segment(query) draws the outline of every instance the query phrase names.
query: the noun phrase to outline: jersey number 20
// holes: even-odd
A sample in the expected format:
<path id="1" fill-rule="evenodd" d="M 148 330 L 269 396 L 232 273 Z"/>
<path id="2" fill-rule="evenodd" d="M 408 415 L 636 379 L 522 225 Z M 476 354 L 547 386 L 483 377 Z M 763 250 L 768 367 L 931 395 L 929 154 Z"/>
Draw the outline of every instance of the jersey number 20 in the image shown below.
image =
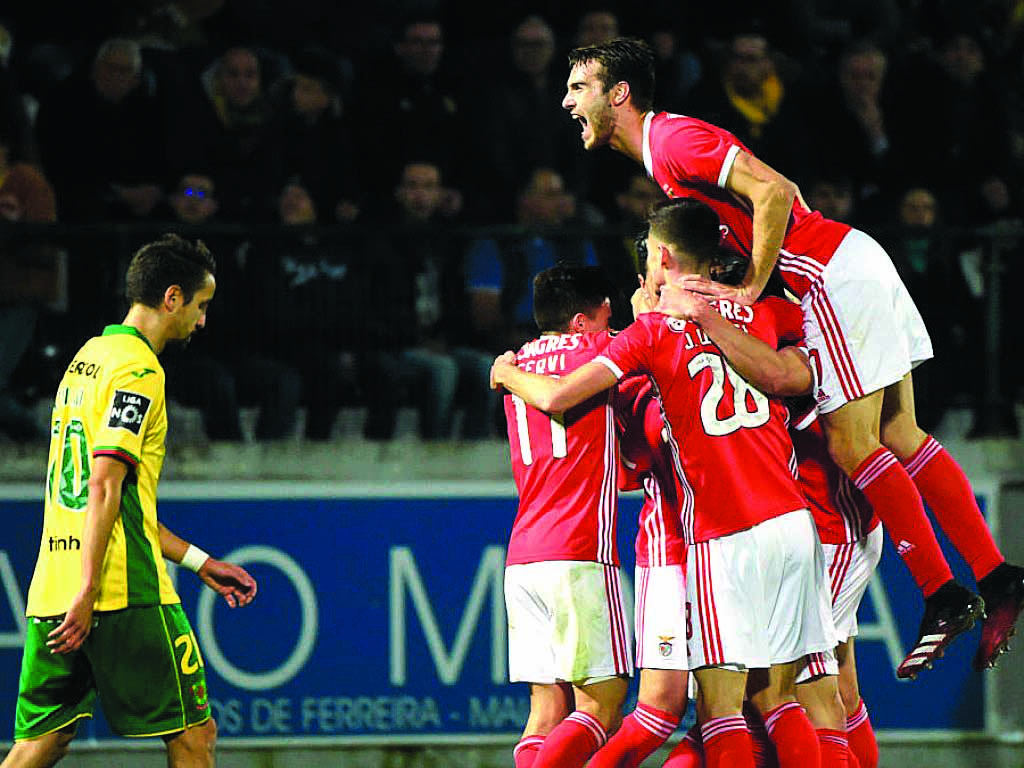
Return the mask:
<path id="1" fill-rule="evenodd" d="M 704 352 L 693 357 L 688 364 L 688 371 L 692 379 L 706 367 L 712 372 L 712 381 L 701 402 L 700 414 L 705 433 L 711 436 L 724 436 L 743 428 L 757 428 L 769 421 L 770 411 L 768 398 L 760 391 L 752 387 L 730 367 L 721 356 Z M 732 414 L 724 418 L 719 417 L 719 406 L 726 397 L 725 388 L 726 378 L 732 386 Z"/>

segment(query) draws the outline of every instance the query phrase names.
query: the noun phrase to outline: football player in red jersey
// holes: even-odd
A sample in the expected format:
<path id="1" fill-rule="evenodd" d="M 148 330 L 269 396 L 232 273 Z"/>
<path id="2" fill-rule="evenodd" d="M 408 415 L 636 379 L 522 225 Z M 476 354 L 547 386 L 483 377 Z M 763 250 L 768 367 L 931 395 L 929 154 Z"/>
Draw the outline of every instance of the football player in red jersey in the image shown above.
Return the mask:
<path id="1" fill-rule="evenodd" d="M 742 708 L 750 670 L 754 703 L 774 728 L 772 732 L 783 766 L 821 765 L 815 731 L 795 698 L 794 679 L 798 663 L 809 653 L 824 651 L 835 645 L 831 613 L 823 586 L 823 560 L 813 522 L 792 473 L 792 445 L 786 432 L 784 408 L 737 377 L 718 349 L 697 326 L 656 313 L 645 314 L 615 338 L 601 356 L 559 380 L 529 374 L 514 366 L 510 353 L 496 359 L 491 378 L 545 412 L 559 413 L 611 387 L 628 372 L 647 372 L 658 387 L 668 419 L 677 472 L 683 487 L 682 520 L 687 543 L 687 599 L 693 618 L 687 651 L 701 692 L 698 707 L 709 765 L 754 765 Z M 669 275 L 707 273 L 719 247 L 718 218 L 712 210 L 697 201 L 678 201 L 651 213 L 648 241 L 648 270 Z M 765 335 L 774 344 L 775 313 L 786 302 L 768 299 L 753 307 L 722 301 L 718 308 L 753 334 Z M 798 361 L 810 375 L 805 358 Z"/>
<path id="2" fill-rule="evenodd" d="M 914 677 L 940 655 L 945 647 L 987 611 L 976 666 L 989 666 L 1004 648 L 1024 603 L 1024 568 L 1006 563 L 986 526 L 965 473 L 943 447 L 918 427 L 914 411 L 911 368 L 932 356 L 931 343 L 921 317 L 885 251 L 866 234 L 810 210 L 791 181 L 753 156 L 733 135 L 711 124 L 684 115 L 651 112 L 654 90 L 654 60 L 650 47 L 640 40 L 618 39 L 570 52 L 571 69 L 563 105 L 581 125 L 585 149 L 608 146 L 642 164 L 669 197 L 694 197 L 716 208 L 732 247 L 750 259 L 750 268 L 738 287 L 723 286 L 705 278 L 691 278 L 688 288 L 745 305 L 757 300 L 775 269 L 801 301 L 806 342 L 814 350 L 818 376 L 816 395 L 832 459 L 867 497 L 899 544 L 898 549 L 926 598 L 918 642 L 896 672 L 901 677 Z M 924 501 L 973 570 L 982 599 L 954 580 L 926 516 Z"/>
<path id="3" fill-rule="evenodd" d="M 615 544 L 618 455 L 615 421 L 616 392 L 609 390 L 559 414 L 538 411 L 510 392 L 504 398 L 513 473 L 520 501 L 507 552 L 505 591 L 509 628 L 509 680 L 530 683 L 532 711 L 514 752 L 516 767 L 582 766 L 619 726 L 632 663 L 632 650 L 622 596 L 618 555 Z M 610 303 L 604 278 L 596 267 L 556 266 L 538 273 L 534 281 L 534 316 L 543 334 L 524 345 L 514 357 L 514 364 L 543 377 L 565 375 L 596 357 L 609 342 Z"/>

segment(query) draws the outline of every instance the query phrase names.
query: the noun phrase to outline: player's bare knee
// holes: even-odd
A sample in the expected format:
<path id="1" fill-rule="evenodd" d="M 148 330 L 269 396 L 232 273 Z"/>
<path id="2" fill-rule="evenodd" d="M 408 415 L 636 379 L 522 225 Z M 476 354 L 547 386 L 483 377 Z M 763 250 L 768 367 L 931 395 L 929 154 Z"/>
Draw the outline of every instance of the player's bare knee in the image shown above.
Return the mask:
<path id="1" fill-rule="evenodd" d="M 824 729 L 845 730 L 846 715 L 843 703 L 839 693 L 837 676 L 824 676 L 817 679 L 797 686 L 797 697 L 799 702 L 804 708 L 810 721 L 816 730 Z"/>
<path id="2" fill-rule="evenodd" d="M 917 424 L 912 414 L 901 414 L 891 419 L 883 422 L 881 426 L 881 441 L 898 458 L 903 461 L 907 460 L 917 451 L 928 436 Z"/>
<path id="3" fill-rule="evenodd" d="M 217 737 L 217 728 L 215 720 L 212 717 L 201 725 L 195 728 L 197 740 L 197 749 L 207 755 L 209 759 L 209 765 L 213 766 L 213 755 L 215 750 Z"/>
<path id="4" fill-rule="evenodd" d="M 68 730 L 58 731 L 55 735 L 53 750 L 56 757 L 54 763 L 66 756 L 69 753 L 71 745 L 76 735 L 76 729 L 72 728 Z"/>
<path id="5" fill-rule="evenodd" d="M 849 681 L 840 676 L 839 683 L 839 692 L 842 703 L 847 716 L 855 714 L 859 708 L 861 697 L 856 681 Z"/>
<path id="6" fill-rule="evenodd" d="M 623 718 L 622 711 L 628 688 L 628 678 L 615 677 L 577 689 L 576 701 L 577 709 L 586 713 L 598 720 L 608 733 L 612 733 L 620 727 Z"/>
<path id="7" fill-rule="evenodd" d="M 169 753 L 169 764 L 174 768 L 183 768 L 195 766 L 203 766 L 212 768 L 214 761 L 213 757 L 215 750 L 217 729 L 214 719 L 210 719 L 201 724 L 186 729 L 186 730 L 165 738 Z"/>
<path id="8" fill-rule="evenodd" d="M 16 743 L 9 752 L 7 758 L 3 761 L 3 765 L 15 768 L 19 766 L 34 766 L 40 768 L 49 768 L 55 765 L 69 753 L 71 744 L 75 735 L 75 727 L 48 734 L 40 738 Z"/>
<path id="9" fill-rule="evenodd" d="M 578 709 L 590 715 L 600 722 L 606 733 L 611 734 L 618 730 L 623 721 L 622 702 L 616 704 L 612 702 L 600 702 L 592 701 L 580 705 Z"/>
<path id="10" fill-rule="evenodd" d="M 653 670 L 654 674 L 650 674 L 652 670 L 643 670 L 641 674 L 641 679 L 638 699 L 643 704 L 680 717 L 684 714 L 688 698 L 686 679 L 686 672 L 666 672 L 662 670 Z"/>

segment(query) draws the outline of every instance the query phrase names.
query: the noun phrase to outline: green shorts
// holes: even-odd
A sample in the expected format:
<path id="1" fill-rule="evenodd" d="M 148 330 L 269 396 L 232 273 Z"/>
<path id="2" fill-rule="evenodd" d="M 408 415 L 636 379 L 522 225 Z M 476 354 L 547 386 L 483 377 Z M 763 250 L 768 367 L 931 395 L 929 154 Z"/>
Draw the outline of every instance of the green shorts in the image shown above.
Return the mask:
<path id="1" fill-rule="evenodd" d="M 91 717 L 97 693 L 110 728 L 119 735 L 133 737 L 157 736 L 177 732 L 204 722 L 210 718 L 203 661 L 193 632 L 181 605 L 175 604 L 94 613 L 92 630 L 79 650 L 67 655 L 52 654 L 46 645 L 47 635 L 60 624 L 61 619 L 28 619 L 15 722 L 15 741 L 31 740 L 65 727 L 82 717 Z"/>

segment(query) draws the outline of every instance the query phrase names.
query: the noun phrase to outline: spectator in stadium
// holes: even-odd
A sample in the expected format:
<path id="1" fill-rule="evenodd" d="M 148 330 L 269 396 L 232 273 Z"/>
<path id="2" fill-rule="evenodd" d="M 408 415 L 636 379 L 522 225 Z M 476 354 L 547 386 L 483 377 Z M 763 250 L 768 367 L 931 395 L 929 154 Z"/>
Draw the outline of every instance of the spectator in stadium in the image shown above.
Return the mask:
<path id="1" fill-rule="evenodd" d="M 810 170 L 809 158 L 802 141 L 796 138 L 808 134 L 807 110 L 805 104 L 805 86 L 800 71 L 774 50 L 766 34 L 755 26 L 735 31 L 729 38 L 716 72 L 709 72 L 694 88 L 687 113 L 717 125 L 733 133 L 756 154 L 770 164 L 788 168 L 798 181 L 806 180 Z"/>
<path id="2" fill-rule="evenodd" d="M 469 245 L 466 268 L 466 283 L 470 301 L 470 321 L 476 338 L 490 350 L 517 348 L 531 337 L 533 328 L 532 281 L 539 272 L 557 264 L 574 264 L 596 266 L 598 262 L 596 248 L 589 238 L 560 234 L 560 228 L 579 221 L 577 199 L 566 187 L 560 173 L 548 167 L 537 167 L 532 169 L 518 196 L 516 214 L 517 231 L 515 235 L 479 239 Z"/>
<path id="3" fill-rule="evenodd" d="M 464 152 L 467 146 L 477 146 L 469 129 L 469 116 L 461 91 L 461 74 L 454 69 L 445 53 L 445 28 L 440 18 L 413 14 L 395 24 L 392 45 L 380 60 L 372 62 L 373 77 L 355 77 L 352 114 L 356 116 L 355 133 L 359 148 L 359 175 L 369 186 L 366 193 L 371 200 L 391 201 L 393 189 L 389 185 L 400 176 L 404 163 L 410 158 L 430 158 L 445 168 L 451 186 L 463 189 L 465 180 L 474 172 L 472 153 Z"/>
<path id="4" fill-rule="evenodd" d="M 856 223 L 856 205 L 853 189 L 853 183 L 849 178 L 839 175 L 825 175 L 815 178 L 807 187 L 804 196 L 809 206 L 827 218 L 852 225 Z"/>
<path id="5" fill-rule="evenodd" d="M 973 377 L 960 377 L 955 373 L 965 368 L 980 369 L 981 363 L 976 340 L 982 338 L 980 318 L 984 316 L 982 304 L 966 278 L 962 261 L 963 241 L 943 230 L 938 201 L 934 193 L 925 187 L 912 186 L 903 193 L 894 217 L 894 228 L 887 230 L 884 244 L 930 331 L 936 355 L 924 365 L 921 376 L 915 380 L 915 411 L 923 428 L 935 427 L 956 396 L 980 396 L 980 391 L 959 392 L 956 388 L 978 386 Z M 959 307 L 957 312 L 948 312 L 950 306 Z"/>
<path id="6" fill-rule="evenodd" d="M 342 65 L 338 57 L 326 49 L 306 45 L 291 58 L 292 73 L 273 84 L 270 96 L 274 106 L 269 139 L 276 157 L 278 177 L 284 180 L 297 175 L 307 184 L 324 224 L 331 221 L 348 222 L 354 220 L 359 214 L 360 185 L 356 180 L 350 109 L 342 100 Z"/>
<path id="7" fill-rule="evenodd" d="M 394 206 L 386 224 L 381 224 L 376 260 L 388 264 L 389 279 L 370 286 L 385 292 L 374 299 L 374 306 L 386 306 L 389 312 L 375 321 L 368 346 L 363 389 L 369 411 L 364 433 L 368 438 L 386 440 L 394 436 L 397 410 L 404 400 L 417 406 L 420 436 L 428 440 L 445 440 L 453 437 L 454 413 L 461 407 L 463 415 L 461 438 L 480 439 L 490 435 L 496 402 L 487 385 L 492 354 L 474 346 L 467 330 L 462 242 L 445 226 L 444 208 L 456 192 L 445 187 L 441 166 L 433 161 L 413 160 L 405 164 L 394 191 Z M 381 381 L 393 382 L 381 387 Z"/>
<path id="8" fill-rule="evenodd" d="M 509 56 L 497 65 L 497 74 L 487 67 L 485 78 L 498 77 L 496 88 L 489 83 L 480 91 L 488 99 L 482 124 L 477 130 L 480 151 L 488 160 L 488 174 L 476 174 L 470 192 L 476 190 L 490 201 L 487 210 L 475 210 L 474 217 L 489 221 L 502 221 L 514 210 L 516 193 L 525 183 L 524 175 L 539 167 L 549 167 L 559 172 L 570 190 L 577 190 L 583 179 L 583 155 L 571 126 L 567 125 L 558 103 L 564 88 L 562 64 L 556 55 L 557 42 L 554 30 L 544 18 L 532 14 L 520 22 L 508 36 Z"/>
<path id="9" fill-rule="evenodd" d="M 12 376 L 25 356 L 32 341 L 40 308 L 58 297 L 59 253 L 45 242 L 29 239 L 22 241 L 9 231 L 0 250 L 0 432 L 18 440 L 36 440 L 45 438 L 46 428 L 19 400 L 11 386 Z M 53 222 L 57 220 L 54 192 L 41 170 L 33 164 L 21 161 L 15 152 L 14 141 L 0 126 L 0 220 L 8 222 Z"/>
<path id="10" fill-rule="evenodd" d="M 273 206 L 276 220 L 285 230 L 278 235 L 254 237 L 246 247 L 244 293 L 247 302 L 255 297 L 260 305 L 268 308 L 256 322 L 254 353 L 276 369 L 299 372 L 302 400 L 306 408 L 305 438 L 322 442 L 330 439 L 341 407 L 357 402 L 358 354 L 366 342 L 364 334 L 370 313 L 366 295 L 373 285 L 361 235 L 340 231 L 335 233 L 316 226 L 319 220 L 317 206 L 303 179 L 295 177 L 283 184 Z"/>
<path id="11" fill-rule="evenodd" d="M 988 55 L 977 35 L 967 28 L 942 31 L 935 39 L 936 55 L 932 57 L 919 56 L 909 64 L 900 80 L 894 103 L 892 136 L 901 178 L 912 179 L 933 191 L 942 209 L 944 221 L 953 226 L 984 225 L 1012 213 L 1014 204 L 1014 191 L 1021 183 L 1020 166 L 1014 163 L 1004 86 L 991 67 Z"/>
<path id="12" fill-rule="evenodd" d="M 160 200 L 165 173 L 164 132 L 160 107 L 144 75 L 141 51 L 136 41 L 123 38 L 109 38 L 98 48 L 88 77 L 73 76 L 47 94 L 40 106 L 36 121 L 36 129 L 43 169 L 55 188 L 62 219 L 68 221 L 89 221 L 119 219 L 134 221 L 147 218 Z"/>
<path id="13" fill-rule="evenodd" d="M 192 168 L 203 168 L 215 180 L 219 201 L 219 216 L 226 222 L 252 222 L 263 214 L 266 200 L 274 195 L 276 150 L 269 140 L 271 107 L 263 77 L 263 64 L 255 47 L 235 46 L 223 52 L 182 97 L 171 117 L 169 148 L 172 166 L 179 174 Z"/>
<path id="14" fill-rule="evenodd" d="M 845 48 L 840 55 L 836 71 L 819 89 L 816 108 L 811 117 L 814 128 L 811 137 L 816 146 L 816 176 L 833 178 L 846 177 L 852 183 L 852 203 L 863 224 L 883 224 L 895 194 L 896 156 L 890 136 L 892 124 L 891 88 L 887 87 L 888 57 L 874 41 L 858 41 Z M 850 218 L 832 217 L 850 223 Z"/>
<path id="15" fill-rule="evenodd" d="M 28 95 L 12 54 L 15 43 L 14 36 L 6 24 L 0 23 L 0 135 L 5 138 L 9 152 L 25 161 L 38 163 L 38 151 L 33 122 L 35 112 L 30 112 Z"/>
<path id="16" fill-rule="evenodd" d="M 575 45 L 579 47 L 597 44 L 616 38 L 620 35 L 620 23 L 618 14 L 609 8 L 598 7 L 582 11 L 576 21 L 575 34 Z"/>
<path id="17" fill-rule="evenodd" d="M 215 325 L 192 342 L 187 353 L 168 352 L 164 363 L 168 398 L 201 411 L 205 434 L 210 440 L 235 442 L 243 439 L 240 410 L 242 405 L 258 407 L 255 437 L 259 440 L 281 440 L 294 434 L 300 390 L 299 374 L 286 364 L 274 361 L 264 347 L 267 341 L 263 334 L 254 334 L 245 321 L 245 308 L 252 299 L 246 274 L 258 268 L 250 260 L 243 264 L 245 245 L 243 236 L 226 229 L 218 231 L 218 200 L 214 180 L 203 172 L 184 173 L 167 199 L 163 220 L 169 223 L 172 230 L 185 234 L 198 234 L 218 257 L 218 272 L 221 276 Z M 269 303 L 271 315 L 279 317 L 279 307 Z"/>

